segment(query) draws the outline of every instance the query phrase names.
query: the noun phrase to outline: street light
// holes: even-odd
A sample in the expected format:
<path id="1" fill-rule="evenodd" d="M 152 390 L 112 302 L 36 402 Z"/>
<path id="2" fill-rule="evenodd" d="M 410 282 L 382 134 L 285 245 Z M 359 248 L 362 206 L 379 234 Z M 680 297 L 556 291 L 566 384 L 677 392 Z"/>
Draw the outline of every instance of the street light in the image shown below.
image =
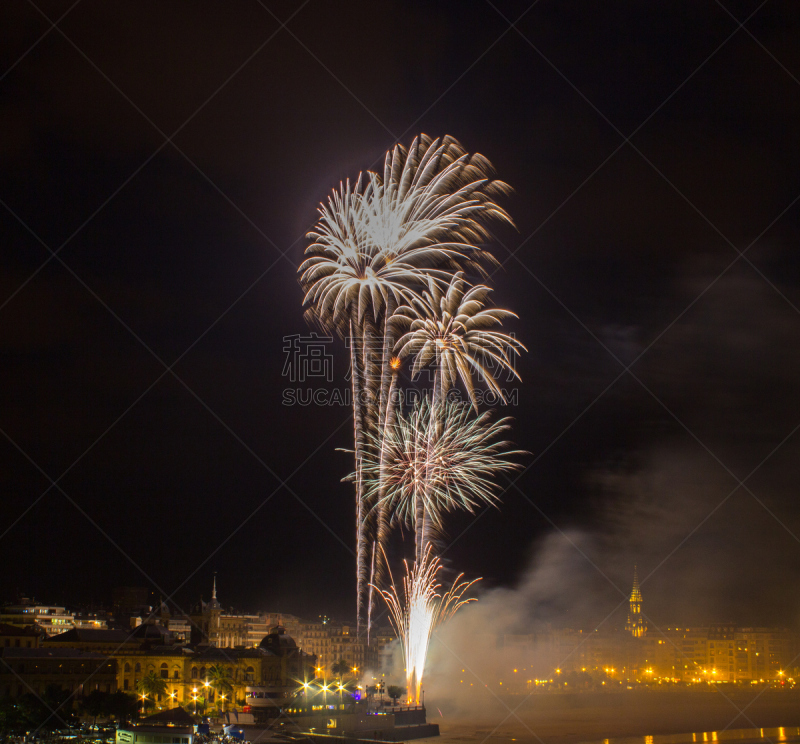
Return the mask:
<path id="1" fill-rule="evenodd" d="M 192 698 L 194 702 L 194 714 L 197 715 L 197 701 L 198 697 L 196 694 L 196 687 Z"/>

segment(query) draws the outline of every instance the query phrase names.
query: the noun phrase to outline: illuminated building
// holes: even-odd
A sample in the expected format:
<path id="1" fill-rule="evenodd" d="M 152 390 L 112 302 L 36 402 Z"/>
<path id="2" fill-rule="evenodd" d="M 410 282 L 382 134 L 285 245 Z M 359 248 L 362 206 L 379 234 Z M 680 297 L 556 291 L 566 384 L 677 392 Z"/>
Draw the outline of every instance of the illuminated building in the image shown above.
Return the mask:
<path id="1" fill-rule="evenodd" d="M 633 586 L 629 601 L 629 612 L 626 625 L 626 629 L 634 638 L 640 638 L 645 635 L 647 628 L 644 622 L 642 614 L 642 596 L 639 584 L 637 568 L 635 563 L 634 570 Z"/>
<path id="2" fill-rule="evenodd" d="M 568 675 L 585 672 L 609 684 L 606 689 L 622 682 L 753 683 L 781 681 L 796 673 L 797 662 L 800 637 L 783 628 L 741 627 L 732 622 L 700 626 L 658 627 L 645 622 L 637 568 L 634 566 L 634 576 L 626 622 L 623 629 L 608 625 L 592 631 L 547 627 L 528 634 L 474 637 L 474 645 L 494 648 L 503 661 L 500 666 L 508 670 L 501 679 L 504 689 L 522 691 L 535 689 L 537 685 L 556 685 Z"/>
<path id="3" fill-rule="evenodd" d="M 114 682 L 117 689 L 129 692 L 136 691 L 140 680 L 151 672 L 166 681 L 166 692 L 153 701 L 157 707 L 171 708 L 180 703 L 185 707 L 224 706 L 226 710 L 241 709 L 247 705 L 263 711 L 277 711 L 276 707 L 295 694 L 298 679 L 314 679 L 316 659 L 298 648 L 294 640 L 280 627 L 273 628 L 262 640 L 258 648 L 218 648 L 205 644 L 195 647 L 175 643 L 171 633 L 155 622 L 141 624 L 131 632 L 119 630 L 84 630 L 74 629 L 44 641 L 41 649 L 43 653 L 101 659 L 114 662 Z M 222 668 L 232 688 L 227 694 L 216 691 L 212 683 L 211 667 Z M 34 651 L 38 649 L 18 649 L 22 651 Z"/>
<path id="4" fill-rule="evenodd" d="M 22 598 L 18 604 L 5 606 L 0 613 L 0 622 L 21 626 L 32 625 L 38 625 L 49 635 L 59 634 L 75 626 L 75 615 L 62 606 L 54 606 L 37 604 L 26 598 Z"/>
<path id="5" fill-rule="evenodd" d="M 256 648 L 273 627 L 282 626 L 293 637 L 299 637 L 299 619 L 292 615 L 277 613 L 244 614 L 224 609 L 217 599 L 216 574 L 213 579 L 211 600 L 207 603 L 201 599 L 192 609 L 189 618 L 184 618 L 192 645 L 206 644 L 218 648 Z M 170 620 L 171 627 L 174 620 Z"/>
<path id="6" fill-rule="evenodd" d="M 134 724 L 127 724 L 118 727 L 115 738 L 115 744 L 163 744 L 168 741 L 172 744 L 192 744 L 194 737 L 194 721 L 190 714 L 181 708 L 175 708 L 149 716 Z"/>
<path id="7" fill-rule="evenodd" d="M 389 666 L 388 647 L 396 639 L 396 635 L 391 627 L 374 628 L 369 645 L 364 637 L 356 637 L 354 625 L 334 622 L 326 618 L 314 622 L 300 621 L 297 633 L 298 646 L 303 650 L 317 656 L 318 675 L 332 677 L 331 667 L 335 662 L 343 660 L 351 670 L 356 669 L 355 675 L 368 669 L 374 672 Z"/>

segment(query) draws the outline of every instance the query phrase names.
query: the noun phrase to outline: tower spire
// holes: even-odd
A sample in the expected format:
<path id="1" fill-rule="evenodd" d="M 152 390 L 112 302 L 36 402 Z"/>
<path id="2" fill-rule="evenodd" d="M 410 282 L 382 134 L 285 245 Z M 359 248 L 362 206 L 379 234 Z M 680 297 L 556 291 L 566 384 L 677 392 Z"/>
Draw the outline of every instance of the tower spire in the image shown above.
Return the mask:
<path id="1" fill-rule="evenodd" d="M 212 601 L 216 601 L 217 600 L 216 589 L 216 570 L 213 575 L 212 597 Z"/>
<path id="2" fill-rule="evenodd" d="M 631 592 L 630 601 L 633 602 L 642 602 L 642 596 L 639 583 L 638 572 L 638 566 L 636 561 L 634 564 L 634 572 L 632 594 Z"/>
<path id="3" fill-rule="evenodd" d="M 634 637 L 639 638 L 645 635 L 646 629 L 642 614 L 642 606 L 643 602 L 638 575 L 638 563 L 634 562 L 634 569 L 633 584 L 629 602 L 629 611 L 626 626 L 626 630 L 631 633 Z"/>

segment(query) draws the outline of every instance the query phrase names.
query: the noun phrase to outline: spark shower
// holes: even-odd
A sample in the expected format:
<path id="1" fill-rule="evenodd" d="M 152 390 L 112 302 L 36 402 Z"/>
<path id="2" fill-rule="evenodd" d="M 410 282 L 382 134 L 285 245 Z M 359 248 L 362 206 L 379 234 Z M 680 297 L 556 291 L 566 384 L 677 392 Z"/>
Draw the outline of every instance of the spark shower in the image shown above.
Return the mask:
<path id="1" fill-rule="evenodd" d="M 355 489 L 356 538 L 357 628 L 369 638 L 376 597 L 383 598 L 402 644 L 406 668 L 408 703 L 418 703 L 431 632 L 468 601 L 462 597 L 474 582 L 457 577 L 448 591 L 441 591 L 439 552 L 447 513 L 457 509 L 473 512 L 479 505 L 498 503 L 497 475 L 519 467 L 513 458 L 521 453 L 501 438 L 510 425 L 508 419 L 495 420 L 491 411 L 479 412 L 475 383 L 486 386 L 499 400 L 505 400 L 499 377 L 518 378 L 513 359 L 526 348 L 515 338 L 497 329 L 513 312 L 489 305 L 488 269 L 499 264 L 485 246 L 491 241 L 490 223 L 514 223 L 496 199 L 511 191 L 507 184 L 494 178 L 491 163 L 480 154 L 468 154 L 453 137 L 434 139 L 421 134 L 406 148 L 399 144 L 386 153 L 382 174 L 370 171 L 342 184 L 319 206 L 319 219 L 299 270 L 307 319 L 347 340 L 351 368 L 354 438 L 354 470 L 350 477 Z M 395 527 L 412 529 L 415 541 L 413 562 L 404 561 L 402 592 L 395 585 L 386 550 Z M 407 407 L 397 381 L 406 365 L 406 376 L 420 386 L 425 371 L 432 386 Z M 447 394 L 459 384 L 467 391 L 469 403 L 453 402 Z"/>

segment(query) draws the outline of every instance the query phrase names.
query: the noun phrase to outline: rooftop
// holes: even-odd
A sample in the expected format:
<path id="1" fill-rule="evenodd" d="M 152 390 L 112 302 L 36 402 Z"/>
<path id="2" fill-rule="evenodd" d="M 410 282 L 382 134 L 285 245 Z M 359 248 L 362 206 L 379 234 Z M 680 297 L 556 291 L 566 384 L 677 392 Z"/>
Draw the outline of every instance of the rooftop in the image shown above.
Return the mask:
<path id="1" fill-rule="evenodd" d="M 19 636 L 38 637 L 44 632 L 40 627 L 33 625 L 18 626 L 5 623 L 0 623 L 0 636 Z"/>
<path id="2" fill-rule="evenodd" d="M 51 637 L 45 641 L 46 644 L 61 643 L 91 643 L 124 644 L 130 642 L 135 642 L 132 634 L 123 630 L 74 628 L 63 633 Z"/>
<path id="3" fill-rule="evenodd" d="M 51 648 L 47 647 L 31 648 L 18 648 L 6 647 L 0 649 L 0 656 L 9 659 L 15 658 L 36 659 L 54 658 L 63 659 L 79 659 L 83 660 L 90 659 L 104 660 L 108 658 L 105 654 L 73 648 Z"/>

